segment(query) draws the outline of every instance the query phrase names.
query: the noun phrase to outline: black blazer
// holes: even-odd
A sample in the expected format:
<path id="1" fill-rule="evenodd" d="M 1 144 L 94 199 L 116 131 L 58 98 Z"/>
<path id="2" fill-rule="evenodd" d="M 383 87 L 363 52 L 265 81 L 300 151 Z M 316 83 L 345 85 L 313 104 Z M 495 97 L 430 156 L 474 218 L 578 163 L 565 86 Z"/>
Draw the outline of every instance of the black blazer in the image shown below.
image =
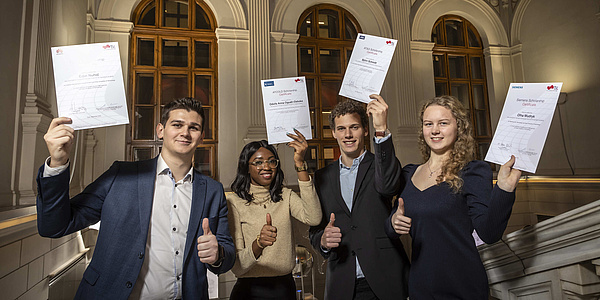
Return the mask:
<path id="1" fill-rule="evenodd" d="M 392 141 L 389 139 L 381 144 L 376 144 L 375 147 L 382 147 L 383 151 L 378 151 L 382 157 L 376 161 L 373 153 L 367 151 L 360 165 L 354 191 L 352 213 L 348 208 L 341 195 L 339 175 L 339 160 L 317 171 L 314 179 L 315 185 L 321 204 L 323 215 L 321 224 L 311 227 L 310 232 L 311 245 L 328 260 L 326 278 L 325 299 L 352 299 L 355 284 L 356 270 L 355 256 L 357 256 L 362 270 L 372 290 L 379 299 L 405 299 L 408 295 L 407 284 L 409 268 L 409 262 L 406 254 L 399 239 L 390 239 L 385 232 L 385 222 L 391 212 L 393 192 L 387 195 L 377 192 L 375 185 L 375 163 L 386 163 L 385 159 L 395 159 Z M 329 221 L 332 211 L 335 215 L 335 225 L 341 229 L 342 239 L 340 246 L 327 253 L 321 251 L 320 242 L 323 231 Z M 391 155 L 389 151 L 391 146 Z"/>

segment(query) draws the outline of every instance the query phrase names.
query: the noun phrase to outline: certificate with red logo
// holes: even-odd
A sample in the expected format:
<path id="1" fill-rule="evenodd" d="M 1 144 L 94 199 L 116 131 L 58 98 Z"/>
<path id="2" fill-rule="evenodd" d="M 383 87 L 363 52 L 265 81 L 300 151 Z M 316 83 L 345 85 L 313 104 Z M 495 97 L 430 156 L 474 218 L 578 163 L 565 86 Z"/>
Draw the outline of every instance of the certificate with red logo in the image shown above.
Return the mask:
<path id="1" fill-rule="evenodd" d="M 52 56 L 58 113 L 59 117 L 70 117 L 73 122 L 69 125 L 76 130 L 124 124 L 129 124 L 120 56 L 117 42 L 89 44 L 56 47 L 52 47 Z"/>
<path id="2" fill-rule="evenodd" d="M 397 40 L 363 34 L 361 33 L 357 38 L 346 70 L 339 93 L 339 95 L 363 102 L 368 103 L 372 100 L 368 96 L 374 94 L 379 94 L 383 85 L 386 76 L 397 44 Z"/>
<path id="3" fill-rule="evenodd" d="M 307 140 L 312 139 L 311 125 L 308 98 L 305 77 L 292 77 L 290 78 L 281 78 L 277 79 L 261 80 L 263 102 L 268 140 L 269 144 L 287 143 L 294 140 L 287 136 L 287 133 L 294 133 L 294 128 L 302 133 Z"/>
<path id="4" fill-rule="evenodd" d="M 524 171 L 535 173 L 546 139 L 563 83 L 511 83 L 497 128 L 486 156 L 486 161 L 502 165 L 508 161 L 513 154 L 516 158 L 515 168 Z"/>

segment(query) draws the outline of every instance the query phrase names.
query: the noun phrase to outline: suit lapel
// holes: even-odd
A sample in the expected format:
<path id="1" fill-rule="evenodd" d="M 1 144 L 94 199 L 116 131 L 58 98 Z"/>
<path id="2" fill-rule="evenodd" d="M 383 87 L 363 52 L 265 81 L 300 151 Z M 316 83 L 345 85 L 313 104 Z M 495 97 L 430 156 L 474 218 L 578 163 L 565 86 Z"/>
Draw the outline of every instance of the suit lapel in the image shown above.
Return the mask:
<path id="1" fill-rule="evenodd" d="M 152 206 L 154 194 L 154 190 L 156 175 L 157 158 L 139 162 L 138 167 L 138 194 L 140 225 L 141 235 L 148 236 L 148 229 L 151 216 Z"/>
<path id="2" fill-rule="evenodd" d="M 346 214 L 350 217 L 351 213 L 344 200 L 341 193 L 340 180 L 340 161 L 338 160 L 333 164 L 331 165 L 332 167 L 329 173 L 330 177 L 329 179 L 332 183 L 333 189 L 333 195 Z"/>
<path id="3" fill-rule="evenodd" d="M 360 190 L 366 175 L 374 159 L 374 155 L 371 152 L 367 151 L 360 165 L 359 166 L 353 194 L 353 199 L 352 204 L 354 209 L 358 200 L 357 197 L 358 193 Z"/>
<path id="4" fill-rule="evenodd" d="M 201 234 L 200 229 L 202 222 L 202 218 L 207 201 L 206 201 L 206 181 L 200 173 L 194 170 L 193 184 L 192 197 L 192 201 L 186 241 L 184 256 L 184 267 L 189 258 L 189 254 L 191 250 L 195 249 L 196 241 Z"/>

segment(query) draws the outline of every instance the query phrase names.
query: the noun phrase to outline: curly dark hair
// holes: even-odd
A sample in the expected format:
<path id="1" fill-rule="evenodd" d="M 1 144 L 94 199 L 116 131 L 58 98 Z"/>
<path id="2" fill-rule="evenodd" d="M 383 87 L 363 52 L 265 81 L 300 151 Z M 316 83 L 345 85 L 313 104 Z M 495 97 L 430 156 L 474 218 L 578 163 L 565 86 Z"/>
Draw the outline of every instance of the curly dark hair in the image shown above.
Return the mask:
<path id="1" fill-rule="evenodd" d="M 163 111 L 161 115 L 161 119 L 160 123 L 166 126 L 166 122 L 168 121 L 171 111 L 178 109 L 184 109 L 189 112 L 194 110 L 201 117 L 202 121 L 201 127 L 201 131 L 204 132 L 205 122 L 204 111 L 202 107 L 201 102 L 191 97 L 186 97 L 178 99 L 168 103 L 164 106 Z"/>
<path id="2" fill-rule="evenodd" d="M 353 100 L 344 100 L 346 101 L 339 102 L 334 108 L 331 112 L 329 118 L 329 124 L 331 129 L 335 131 L 335 118 L 343 116 L 348 114 L 352 114 L 356 113 L 360 116 L 361 122 L 362 127 L 368 130 L 369 126 L 369 120 L 368 116 L 366 112 L 365 105 Z"/>
<path id="3" fill-rule="evenodd" d="M 454 144 L 448 159 L 444 164 L 441 169 L 440 175 L 436 178 L 438 184 L 445 181 L 448 182 L 454 193 L 458 193 L 462 189 L 463 181 L 460 177 L 460 172 L 466 164 L 475 159 L 476 145 L 473 135 L 473 129 L 467 111 L 463 105 L 456 97 L 445 95 L 426 100 L 422 106 L 420 112 L 420 117 L 421 125 L 423 122 L 423 116 L 426 109 L 430 106 L 436 105 L 449 109 L 457 122 L 457 138 Z M 429 159 L 431 154 L 431 150 L 425 141 L 423 134 L 423 126 L 419 127 L 419 147 L 425 163 Z"/>
<path id="4" fill-rule="evenodd" d="M 251 179 L 249 171 L 250 159 L 260 148 L 264 148 L 272 152 L 275 158 L 279 159 L 278 153 L 274 146 L 270 145 L 266 140 L 261 140 L 248 143 L 242 150 L 239 157 L 236 177 L 231 185 L 231 189 L 241 198 L 245 200 L 249 203 L 254 199 L 253 195 L 249 193 L 251 181 Z M 271 199 L 274 203 L 282 200 L 282 191 L 284 178 L 284 174 L 279 164 L 276 169 L 275 177 L 271 182 L 269 189 Z"/>

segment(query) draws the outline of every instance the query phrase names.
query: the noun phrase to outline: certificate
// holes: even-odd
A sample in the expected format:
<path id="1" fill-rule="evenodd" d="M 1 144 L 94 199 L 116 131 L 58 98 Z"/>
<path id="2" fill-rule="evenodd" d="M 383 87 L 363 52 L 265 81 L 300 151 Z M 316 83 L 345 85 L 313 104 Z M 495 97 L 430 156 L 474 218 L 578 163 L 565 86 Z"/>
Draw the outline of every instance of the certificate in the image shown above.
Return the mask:
<path id="1" fill-rule="evenodd" d="M 113 41 L 108 43 L 86 44 L 80 45 L 57 47 L 52 47 L 52 56 L 58 113 L 59 117 L 68 117 L 72 119 L 70 126 L 77 130 L 115 125 L 128 124 L 128 116 L 118 43 Z"/>
<path id="2" fill-rule="evenodd" d="M 312 139 L 311 125 L 307 92 L 305 77 L 293 77 L 291 78 L 285 78 L 265 80 L 261 80 L 262 92 L 268 139 L 270 144 L 286 143 L 292 141 L 285 133 L 294 133 L 294 128 L 302 133 L 307 140 Z"/>
<path id="3" fill-rule="evenodd" d="M 360 33 L 356 40 L 343 80 L 339 95 L 363 102 L 368 103 L 372 100 L 368 96 L 374 94 L 379 94 L 382 87 L 397 44 L 397 40 L 368 35 Z"/>
<path id="4" fill-rule="evenodd" d="M 524 171 L 535 173 L 548 132 L 561 89 L 563 83 L 511 83 L 497 128 L 485 159 L 486 161 L 502 165 L 508 161 L 511 155 L 515 155 L 516 161 L 514 168 Z"/>

